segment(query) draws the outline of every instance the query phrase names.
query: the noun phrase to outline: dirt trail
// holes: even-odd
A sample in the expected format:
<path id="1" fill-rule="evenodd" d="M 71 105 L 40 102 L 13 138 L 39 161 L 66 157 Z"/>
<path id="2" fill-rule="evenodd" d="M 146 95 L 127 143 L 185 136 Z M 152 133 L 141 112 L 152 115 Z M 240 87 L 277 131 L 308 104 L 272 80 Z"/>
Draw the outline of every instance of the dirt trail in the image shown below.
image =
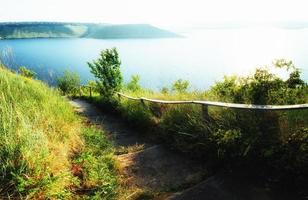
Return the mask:
<path id="1" fill-rule="evenodd" d="M 94 106 L 83 100 L 78 99 L 70 101 L 71 103 L 79 113 L 87 118 L 90 123 L 97 125 L 106 133 L 114 144 L 120 155 L 116 156 L 123 170 L 123 175 L 129 182 L 128 184 L 134 185 L 140 188 L 156 193 L 166 193 L 171 194 L 178 190 L 182 190 L 199 182 L 202 180 L 204 174 L 203 166 L 197 162 L 185 157 L 162 146 L 146 139 L 143 134 L 127 127 L 127 124 L 117 117 L 109 115 L 98 109 Z M 129 151 L 123 151 L 123 149 L 134 149 Z M 141 149 L 137 147 L 144 147 Z"/>
<path id="2" fill-rule="evenodd" d="M 184 200 L 258 200 L 295 199 L 281 194 L 278 197 L 269 193 L 266 188 L 260 188 L 248 182 L 247 178 L 239 174 L 235 175 L 227 174 L 217 174 L 203 181 L 202 180 L 206 174 L 204 172 L 206 171 L 204 166 L 198 162 L 192 160 L 161 145 L 156 144 L 144 137 L 142 133 L 128 127 L 126 123 L 117 117 L 109 115 L 83 100 L 76 99 L 70 102 L 78 112 L 89 120 L 89 122 L 98 126 L 106 133 L 114 144 L 118 152 L 117 159 L 122 167 L 122 175 L 130 186 L 144 189 L 160 195 L 155 199 Z M 124 152 L 123 149 L 132 149 Z"/>
<path id="3" fill-rule="evenodd" d="M 128 128 L 126 124 L 120 119 L 108 114 L 104 113 L 97 108 L 93 105 L 84 100 L 76 99 L 69 102 L 74 106 L 76 111 L 84 116 L 88 119 L 90 123 L 100 126 L 101 129 L 108 134 L 108 135 L 116 147 L 120 148 L 121 147 L 128 147 L 140 144 L 141 145 L 145 145 L 145 147 L 151 146 L 153 145 L 146 141 L 146 139 L 140 133 L 139 135 L 134 131 Z"/>

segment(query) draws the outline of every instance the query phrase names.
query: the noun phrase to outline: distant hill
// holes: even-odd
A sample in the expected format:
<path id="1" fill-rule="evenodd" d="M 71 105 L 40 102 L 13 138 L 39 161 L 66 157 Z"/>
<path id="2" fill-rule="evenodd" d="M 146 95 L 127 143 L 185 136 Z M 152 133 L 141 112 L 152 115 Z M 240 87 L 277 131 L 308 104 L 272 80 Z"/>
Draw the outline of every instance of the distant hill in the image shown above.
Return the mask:
<path id="1" fill-rule="evenodd" d="M 116 38 L 153 38 L 180 37 L 177 34 L 145 24 L 135 24 L 115 25 L 105 24 L 83 23 L 69 23 L 35 22 L 21 22 L 17 23 L 0 23 L 0 39 L 10 39 L 33 38 L 82 38 L 80 37 L 89 38 L 107 39 Z"/>
<path id="2" fill-rule="evenodd" d="M 90 28 L 88 32 L 85 36 L 85 37 L 94 38 L 155 38 L 174 37 L 179 37 L 176 34 L 162 29 L 157 28 L 153 26 L 145 24 L 135 24 L 137 25 L 131 24 L 133 25 L 99 25 L 89 26 Z"/>

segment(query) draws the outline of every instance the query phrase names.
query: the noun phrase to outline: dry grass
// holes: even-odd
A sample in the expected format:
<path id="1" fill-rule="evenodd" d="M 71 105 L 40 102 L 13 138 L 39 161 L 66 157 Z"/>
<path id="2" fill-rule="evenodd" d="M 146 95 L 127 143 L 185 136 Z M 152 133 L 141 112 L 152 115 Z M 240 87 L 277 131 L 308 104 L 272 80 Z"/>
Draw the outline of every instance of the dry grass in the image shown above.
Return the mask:
<path id="1" fill-rule="evenodd" d="M 49 197 L 52 198 L 64 198 L 71 194 L 68 189 L 70 185 L 74 184 L 75 180 L 70 171 L 71 166 L 70 161 L 71 156 L 81 148 L 82 142 L 80 138 L 80 131 L 81 123 L 66 100 L 61 97 L 56 90 L 51 89 L 41 82 L 20 76 L 10 72 L 4 68 L 0 68 L 0 158 L 1 162 L 0 173 L 1 185 L 0 193 L 2 197 L 15 196 L 22 196 L 32 199 Z"/>

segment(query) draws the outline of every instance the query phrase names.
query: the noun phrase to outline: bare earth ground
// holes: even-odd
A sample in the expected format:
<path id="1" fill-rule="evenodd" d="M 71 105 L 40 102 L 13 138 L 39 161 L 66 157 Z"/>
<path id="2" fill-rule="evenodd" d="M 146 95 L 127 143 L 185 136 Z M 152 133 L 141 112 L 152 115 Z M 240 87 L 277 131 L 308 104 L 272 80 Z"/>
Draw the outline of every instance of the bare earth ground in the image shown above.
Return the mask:
<path id="1" fill-rule="evenodd" d="M 204 175 L 203 166 L 199 163 L 170 150 L 161 145 L 152 142 L 143 137 L 142 133 L 136 131 L 130 128 L 120 119 L 102 112 L 92 105 L 83 100 L 77 99 L 71 101 L 71 104 L 75 107 L 77 111 L 88 119 L 90 123 L 97 125 L 107 134 L 116 147 L 118 154 L 116 158 L 121 166 L 123 175 L 127 181 L 129 185 L 136 186 L 155 193 L 162 194 L 173 194 L 175 191 L 182 190 L 201 181 Z M 128 151 L 122 150 L 124 149 L 128 149 Z M 167 197 L 171 195 L 163 195 Z"/>
<path id="2" fill-rule="evenodd" d="M 86 117 L 90 123 L 98 126 L 105 132 L 116 147 L 117 154 L 116 158 L 121 168 L 121 175 L 125 181 L 125 185 L 132 188 L 140 188 L 147 191 L 157 194 L 152 199 L 187 200 L 261 200 L 290 199 L 288 198 L 274 198 L 266 189 L 257 187 L 248 183 L 245 177 L 236 176 L 228 174 L 219 174 L 202 181 L 207 174 L 204 166 L 198 162 L 171 150 L 159 144 L 154 143 L 145 137 L 143 133 L 139 132 L 128 127 L 126 123 L 117 117 L 107 114 L 83 100 L 75 99 L 70 102 L 75 107 L 77 112 Z M 150 199 L 148 197 L 138 199 Z"/>

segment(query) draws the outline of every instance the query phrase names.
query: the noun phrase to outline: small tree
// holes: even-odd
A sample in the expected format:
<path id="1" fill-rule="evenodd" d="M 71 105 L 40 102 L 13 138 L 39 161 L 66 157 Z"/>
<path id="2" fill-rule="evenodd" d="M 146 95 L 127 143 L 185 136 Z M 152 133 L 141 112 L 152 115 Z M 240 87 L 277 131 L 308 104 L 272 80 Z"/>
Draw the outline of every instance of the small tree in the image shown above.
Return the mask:
<path id="1" fill-rule="evenodd" d="M 126 84 L 127 89 L 132 91 L 135 92 L 141 90 L 141 87 L 139 82 L 140 80 L 140 76 L 138 75 L 134 75 L 130 78 L 132 79 Z"/>
<path id="2" fill-rule="evenodd" d="M 91 73 L 98 79 L 97 82 L 100 91 L 99 91 L 101 95 L 103 95 L 108 98 L 112 96 L 113 94 L 121 89 L 122 81 L 122 77 L 120 69 L 121 62 L 117 51 L 115 47 L 111 49 L 107 49 L 102 51 L 99 58 L 91 63 L 88 63 L 89 68 L 91 69 Z"/>
<path id="3" fill-rule="evenodd" d="M 90 88 L 92 88 L 92 91 L 98 91 L 97 84 L 95 81 L 91 80 L 90 79 L 87 83 L 87 86 Z"/>
<path id="4" fill-rule="evenodd" d="M 160 93 L 167 94 L 169 93 L 169 88 L 167 87 L 163 87 L 163 89 L 162 87 L 160 91 L 162 92 Z"/>
<path id="5" fill-rule="evenodd" d="M 186 80 L 179 79 L 175 81 L 172 86 L 172 90 L 178 92 L 178 93 L 182 93 L 187 92 L 187 90 L 189 86 L 189 82 Z"/>
<path id="6" fill-rule="evenodd" d="M 33 71 L 23 66 L 18 69 L 20 70 L 18 70 L 21 75 L 26 77 L 29 78 L 34 78 L 36 75 L 37 74 Z"/>
<path id="7" fill-rule="evenodd" d="M 68 94 L 76 94 L 81 84 L 80 81 L 80 77 L 78 74 L 67 70 L 68 71 L 65 71 L 63 75 L 57 79 L 58 85 L 58 86 L 63 93 L 63 94 L 67 95 Z"/>

